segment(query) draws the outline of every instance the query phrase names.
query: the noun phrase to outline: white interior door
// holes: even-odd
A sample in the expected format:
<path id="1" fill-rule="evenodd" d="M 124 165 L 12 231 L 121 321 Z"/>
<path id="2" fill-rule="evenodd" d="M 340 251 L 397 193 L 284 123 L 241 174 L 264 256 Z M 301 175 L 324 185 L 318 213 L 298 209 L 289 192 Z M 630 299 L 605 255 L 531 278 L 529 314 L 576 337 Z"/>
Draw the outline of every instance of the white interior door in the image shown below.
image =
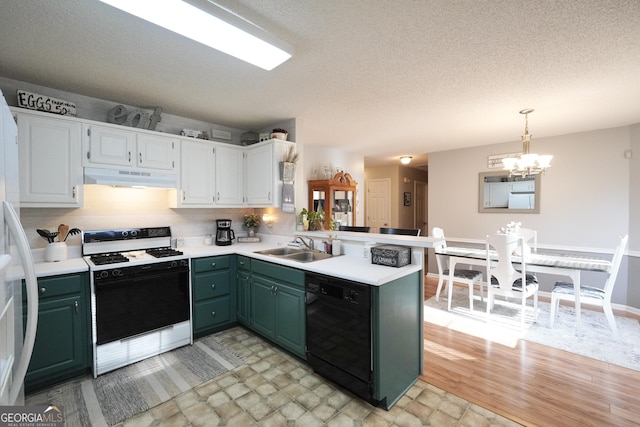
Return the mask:
<path id="1" fill-rule="evenodd" d="M 391 212 L 390 194 L 391 186 L 391 182 L 388 177 L 383 179 L 373 179 L 366 182 L 367 189 L 366 198 L 366 225 L 371 227 L 371 232 L 377 232 L 380 227 L 389 227 Z"/>

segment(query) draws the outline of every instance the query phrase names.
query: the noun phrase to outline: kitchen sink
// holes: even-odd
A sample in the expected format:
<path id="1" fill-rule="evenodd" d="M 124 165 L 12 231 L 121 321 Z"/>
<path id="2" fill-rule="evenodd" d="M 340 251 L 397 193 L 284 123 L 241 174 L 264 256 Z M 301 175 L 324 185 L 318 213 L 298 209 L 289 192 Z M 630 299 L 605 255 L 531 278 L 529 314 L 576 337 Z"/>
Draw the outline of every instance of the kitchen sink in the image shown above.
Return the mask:
<path id="1" fill-rule="evenodd" d="M 270 249 L 258 251 L 254 252 L 256 253 L 266 255 L 281 256 L 285 256 L 305 252 L 305 250 L 296 248 L 286 247 L 281 247 L 277 248 Z"/>
<path id="2" fill-rule="evenodd" d="M 310 262 L 330 258 L 333 256 L 327 253 L 311 251 L 305 251 L 300 253 L 292 254 L 285 256 L 282 258 L 303 262 Z"/>
<path id="3" fill-rule="evenodd" d="M 272 256 L 299 262 L 310 262 L 325 259 L 332 257 L 331 254 L 305 249 L 301 249 L 286 247 L 257 251 L 255 253 Z"/>

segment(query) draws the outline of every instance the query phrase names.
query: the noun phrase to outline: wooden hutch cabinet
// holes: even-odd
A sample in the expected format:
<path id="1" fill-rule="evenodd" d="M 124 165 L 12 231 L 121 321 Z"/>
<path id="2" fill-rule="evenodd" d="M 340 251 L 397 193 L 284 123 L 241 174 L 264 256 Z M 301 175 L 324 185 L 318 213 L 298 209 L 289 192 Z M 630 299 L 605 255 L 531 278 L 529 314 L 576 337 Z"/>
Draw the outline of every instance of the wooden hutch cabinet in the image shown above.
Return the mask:
<path id="1" fill-rule="evenodd" d="M 357 182 L 354 181 L 350 174 L 342 171 L 336 174 L 332 179 L 324 180 L 312 180 L 308 181 L 309 188 L 308 193 L 309 200 L 308 211 L 317 211 L 319 205 L 324 210 L 325 215 L 324 230 L 330 230 L 330 219 L 333 219 L 337 229 L 340 225 L 347 226 L 356 226 L 356 192 Z"/>

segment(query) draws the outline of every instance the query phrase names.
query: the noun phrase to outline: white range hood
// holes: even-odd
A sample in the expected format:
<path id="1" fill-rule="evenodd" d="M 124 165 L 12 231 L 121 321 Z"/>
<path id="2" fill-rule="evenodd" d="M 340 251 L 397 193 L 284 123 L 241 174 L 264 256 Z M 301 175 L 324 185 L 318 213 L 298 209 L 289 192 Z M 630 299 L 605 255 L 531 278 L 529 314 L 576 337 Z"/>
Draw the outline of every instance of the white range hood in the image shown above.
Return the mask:
<path id="1" fill-rule="evenodd" d="M 84 167 L 84 184 L 98 184 L 129 187 L 138 187 L 177 188 L 177 177 L 176 173 L 170 172 L 150 172 L 135 170 L 111 169 L 106 168 Z"/>

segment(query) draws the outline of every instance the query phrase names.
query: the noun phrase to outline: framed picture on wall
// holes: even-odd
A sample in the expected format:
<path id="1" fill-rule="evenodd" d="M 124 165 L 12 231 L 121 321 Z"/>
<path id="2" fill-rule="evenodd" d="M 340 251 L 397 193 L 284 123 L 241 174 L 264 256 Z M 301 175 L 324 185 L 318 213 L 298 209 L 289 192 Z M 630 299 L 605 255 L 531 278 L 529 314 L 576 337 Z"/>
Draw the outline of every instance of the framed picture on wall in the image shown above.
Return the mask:
<path id="1" fill-rule="evenodd" d="M 404 206 L 411 206 L 411 192 L 404 192 L 404 198 L 403 196 Z"/>

